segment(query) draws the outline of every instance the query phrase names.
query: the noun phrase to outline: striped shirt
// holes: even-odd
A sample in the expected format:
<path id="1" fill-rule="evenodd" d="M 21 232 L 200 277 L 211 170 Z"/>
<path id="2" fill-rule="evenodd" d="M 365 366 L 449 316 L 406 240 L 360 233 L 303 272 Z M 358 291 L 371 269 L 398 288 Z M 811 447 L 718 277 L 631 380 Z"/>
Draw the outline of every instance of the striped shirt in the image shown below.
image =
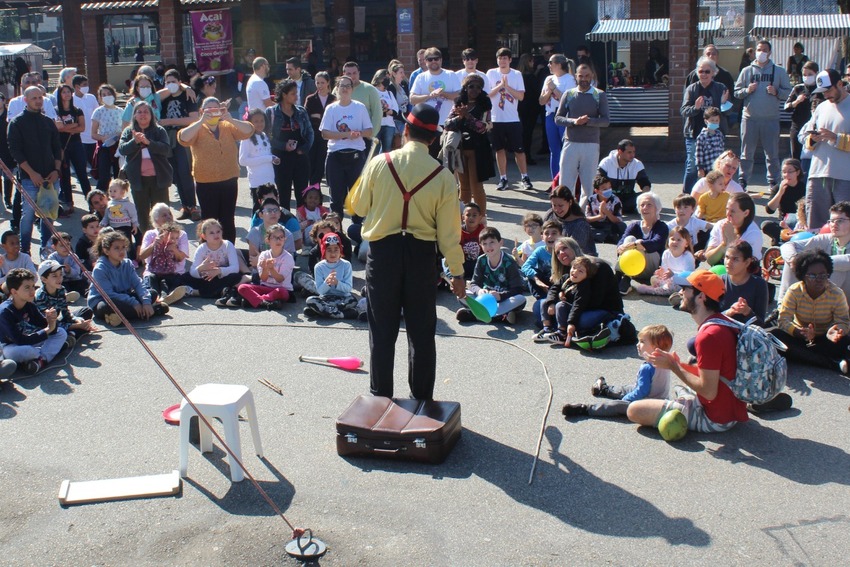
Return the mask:
<path id="1" fill-rule="evenodd" d="M 778 326 L 781 330 L 793 335 L 795 329 L 803 329 L 811 323 L 814 327 L 816 336 L 823 336 L 832 325 L 837 325 L 846 333 L 850 324 L 850 316 L 846 297 L 843 290 L 828 280 L 826 290 L 816 299 L 811 298 L 804 288 L 804 282 L 797 282 L 790 287 L 784 297 L 779 316 Z"/>

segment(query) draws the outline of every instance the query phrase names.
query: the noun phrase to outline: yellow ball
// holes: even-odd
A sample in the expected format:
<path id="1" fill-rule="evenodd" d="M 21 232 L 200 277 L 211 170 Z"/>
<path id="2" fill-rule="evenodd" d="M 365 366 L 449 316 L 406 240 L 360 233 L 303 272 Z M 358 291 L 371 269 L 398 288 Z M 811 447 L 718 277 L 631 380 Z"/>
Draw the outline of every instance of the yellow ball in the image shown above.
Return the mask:
<path id="1" fill-rule="evenodd" d="M 638 250 L 633 249 L 625 252 L 619 257 L 619 266 L 621 271 L 627 276 L 634 277 L 642 273 L 646 266 L 646 260 L 643 254 Z"/>
<path id="2" fill-rule="evenodd" d="M 670 442 L 682 439 L 687 434 L 687 419 L 681 411 L 674 409 L 666 412 L 659 421 L 658 428 L 660 434 L 664 440 Z"/>

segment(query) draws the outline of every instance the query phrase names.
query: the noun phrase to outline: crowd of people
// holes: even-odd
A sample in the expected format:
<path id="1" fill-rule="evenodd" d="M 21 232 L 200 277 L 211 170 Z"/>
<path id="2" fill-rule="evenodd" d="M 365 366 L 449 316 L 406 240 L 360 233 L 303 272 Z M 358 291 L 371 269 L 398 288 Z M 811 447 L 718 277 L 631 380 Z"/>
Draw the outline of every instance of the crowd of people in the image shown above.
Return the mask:
<path id="1" fill-rule="evenodd" d="M 372 393 L 392 393 L 392 357 L 400 311 L 404 309 L 411 343 L 411 392 L 424 399 L 433 396 L 433 304 L 437 286 L 447 283 L 462 302 L 455 315 L 460 323 L 476 322 L 475 305 L 495 298 L 492 320 L 514 325 L 531 295 L 536 341 L 592 349 L 635 342 L 644 361 L 635 384 L 623 388 L 596 382 L 591 393 L 615 401 L 564 406 L 565 415 L 623 415 L 652 426 L 664 412 L 680 410 L 692 430 L 723 431 L 747 419 L 746 407 L 720 378 L 735 379 L 735 331 L 723 321 L 756 319 L 789 346 L 788 355 L 850 374 L 845 246 L 850 240 L 850 112 L 846 83 L 837 71 L 794 59 L 801 84 L 792 87 L 786 71 L 771 61 L 771 45 L 763 40 L 735 82 L 717 63 L 717 49 L 709 44 L 695 66 L 681 106 L 687 158 L 682 193 L 670 204 L 676 215 L 669 223 L 633 140 L 623 139 L 600 160 L 600 131 L 608 125 L 608 103 L 589 57 L 547 52 L 547 74 L 525 58 L 500 47 L 489 70 L 479 70 L 476 50 L 463 50 L 463 70 L 445 70 L 439 48 L 418 51 L 418 68 L 407 78 L 404 65 L 395 59 L 365 82 L 357 62 L 310 74 L 297 57 L 286 61 L 286 78 L 273 84 L 268 60 L 249 50 L 232 93 L 214 77 L 187 66 L 187 75 L 159 63 L 138 68 L 130 79 L 126 106 L 118 106 L 119 90 L 106 83 L 89 94 L 88 79 L 71 68 L 63 70 L 57 90 L 48 94 L 36 72 L 21 76 L 21 94 L 8 102 L 0 96 L 0 159 L 18 171 L 22 195 L 6 183 L 4 196 L 13 229 L 2 234 L 0 332 L 6 377 L 18 366 L 32 375 L 97 325 L 161 316 L 184 297 L 208 297 L 221 307 L 277 310 L 304 294 L 306 316 L 368 320 L 373 350 Z M 540 121 L 549 155 L 549 210 L 528 211 L 521 224 L 529 239 L 509 250 L 496 227 L 488 226 L 485 181 L 497 177 L 496 191 L 508 190 L 507 159 L 513 153 L 522 190 L 530 190 L 531 130 Z M 631 292 L 668 296 L 676 308 L 691 313 L 700 328 L 690 346 L 695 367 L 670 354 L 669 330 L 658 325 L 635 329 L 621 297 Z M 756 146 L 764 148 L 771 194 L 765 210 L 778 219 L 756 224 L 756 203 L 747 191 Z M 36 205 L 52 218 L 74 214 L 71 168 L 87 204 L 77 245 L 36 217 Z M 238 178 L 247 173 L 253 209 L 245 250 L 236 241 Z M 779 288 L 764 279 L 760 268 L 765 234 L 780 248 L 785 267 Z M 793 109 L 791 158 L 778 162 L 779 107 Z M 726 147 L 732 98 L 742 101 L 740 154 Z M 366 289 L 356 294 L 351 259 L 366 256 Z M 197 222 L 198 249 L 191 253 L 188 236 L 178 221 Z M 601 246 L 614 246 L 620 259 L 614 266 L 597 257 Z M 32 229 L 40 226 L 40 263 L 31 258 Z M 686 385 L 669 398 L 670 372 Z M 786 408 L 791 400 L 780 398 L 757 410 Z M 169 193 L 174 184 L 179 197 L 174 211 Z M 87 307 L 69 310 L 83 296 Z M 80 265 L 92 273 L 89 287 Z"/>

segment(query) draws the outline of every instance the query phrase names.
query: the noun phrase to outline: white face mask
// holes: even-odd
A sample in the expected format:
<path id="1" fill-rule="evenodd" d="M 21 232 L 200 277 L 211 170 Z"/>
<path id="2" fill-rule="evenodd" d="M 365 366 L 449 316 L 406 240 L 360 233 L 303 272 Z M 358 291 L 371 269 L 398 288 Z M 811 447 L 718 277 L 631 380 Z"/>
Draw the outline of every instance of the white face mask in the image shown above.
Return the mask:
<path id="1" fill-rule="evenodd" d="M 151 88 L 147 87 L 140 87 L 138 90 L 140 97 L 145 98 L 147 98 L 151 93 Z"/>
<path id="2" fill-rule="evenodd" d="M 802 78 L 804 79 L 803 80 L 804 84 L 808 86 L 812 86 L 816 84 L 816 76 L 814 75 L 807 75 Z"/>
<path id="3" fill-rule="evenodd" d="M 769 58 L 769 54 L 766 52 L 757 52 L 756 57 L 757 61 L 762 64 L 763 64 L 767 62 Z"/>
<path id="4" fill-rule="evenodd" d="M 89 93 L 89 86 L 84 86 L 80 87 L 80 92 L 84 95 Z"/>
<path id="5" fill-rule="evenodd" d="M 165 85 L 171 94 L 175 94 L 179 91 L 180 87 L 179 83 L 168 83 Z"/>
<path id="6" fill-rule="evenodd" d="M 103 104 L 107 106 L 113 106 L 115 101 L 115 97 L 110 95 L 108 95 L 102 97 Z"/>

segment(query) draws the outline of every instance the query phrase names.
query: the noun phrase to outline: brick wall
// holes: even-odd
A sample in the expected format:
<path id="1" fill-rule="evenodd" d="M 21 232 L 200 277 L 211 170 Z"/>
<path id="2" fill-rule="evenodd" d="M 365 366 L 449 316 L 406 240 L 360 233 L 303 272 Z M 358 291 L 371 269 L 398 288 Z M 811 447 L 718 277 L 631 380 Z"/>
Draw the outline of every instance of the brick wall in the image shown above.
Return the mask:
<path id="1" fill-rule="evenodd" d="M 420 26 L 418 7 L 419 3 L 413 0 L 396 0 L 396 9 L 406 8 L 413 10 L 413 24 L 411 33 L 401 33 L 397 34 L 397 41 L 396 50 L 397 58 L 402 62 L 405 67 L 406 74 L 409 76 L 418 66 L 416 57 L 416 53 L 420 47 L 418 43 L 419 34 L 417 32 Z"/>
<path id="2" fill-rule="evenodd" d="M 669 53 L 670 79 L 670 108 L 668 134 L 668 144 L 670 149 L 681 151 L 683 147 L 683 120 L 679 112 L 682 101 L 688 73 L 696 59 L 698 43 L 697 34 L 697 0 L 678 0 L 671 2 L 670 11 Z"/>
<path id="3" fill-rule="evenodd" d="M 649 42 L 631 42 L 630 51 L 630 58 L 628 65 L 632 75 L 637 75 L 643 71 L 648 56 Z M 630 19 L 646 19 L 650 18 L 650 0 L 631 0 L 630 7 Z"/>
<path id="4" fill-rule="evenodd" d="M 479 66 L 485 70 L 495 66 L 495 54 L 497 50 L 495 4 L 494 0 L 474 0 L 474 5 L 475 45 L 471 46 L 477 50 L 480 58 Z"/>
<path id="5" fill-rule="evenodd" d="M 64 39 L 66 66 L 75 67 L 81 70 L 85 69 L 85 48 L 81 7 L 79 0 L 62 0 L 61 4 L 62 8 L 62 24 Z"/>
<path id="6" fill-rule="evenodd" d="M 184 70 L 184 53 L 182 37 L 182 13 L 179 0 L 159 0 L 159 24 L 160 54 L 161 60 L 168 64 L 176 64 L 180 70 Z"/>
<path id="7" fill-rule="evenodd" d="M 444 55 L 443 65 L 448 68 L 455 70 L 462 67 L 462 61 L 461 54 L 464 49 L 470 47 L 469 30 L 469 9 L 468 2 L 450 0 L 448 6 L 448 30 L 449 52 Z"/>
<path id="8" fill-rule="evenodd" d="M 87 16 L 82 19 L 82 25 L 84 32 L 84 44 L 86 65 L 85 68 L 85 73 L 88 79 L 90 87 L 90 92 L 96 93 L 98 85 L 107 82 L 106 58 L 105 43 L 105 34 L 102 16 Z"/>
<path id="9" fill-rule="evenodd" d="M 254 48 L 259 56 L 267 57 L 268 59 L 273 60 L 269 53 L 264 53 L 262 22 L 260 10 L 259 0 L 241 0 L 240 4 L 242 21 L 239 26 L 239 30 L 241 36 L 239 45 L 244 48 L 234 55 L 238 61 L 244 55 L 244 51 L 249 48 Z"/>

